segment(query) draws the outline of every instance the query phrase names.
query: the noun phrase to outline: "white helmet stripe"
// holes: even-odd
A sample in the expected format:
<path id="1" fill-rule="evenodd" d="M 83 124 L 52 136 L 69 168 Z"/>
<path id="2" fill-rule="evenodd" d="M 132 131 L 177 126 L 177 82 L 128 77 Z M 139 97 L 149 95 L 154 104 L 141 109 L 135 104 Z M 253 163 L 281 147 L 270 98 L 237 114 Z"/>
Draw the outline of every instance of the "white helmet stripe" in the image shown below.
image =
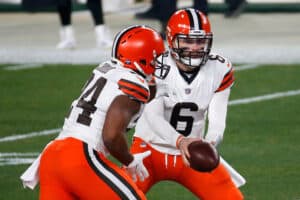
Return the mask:
<path id="1" fill-rule="evenodd" d="M 199 16 L 199 14 L 195 11 L 197 10 L 193 9 L 189 8 L 191 9 L 187 9 L 187 12 L 190 19 L 190 23 L 192 28 L 194 29 L 192 30 L 201 30 L 201 22 Z"/>

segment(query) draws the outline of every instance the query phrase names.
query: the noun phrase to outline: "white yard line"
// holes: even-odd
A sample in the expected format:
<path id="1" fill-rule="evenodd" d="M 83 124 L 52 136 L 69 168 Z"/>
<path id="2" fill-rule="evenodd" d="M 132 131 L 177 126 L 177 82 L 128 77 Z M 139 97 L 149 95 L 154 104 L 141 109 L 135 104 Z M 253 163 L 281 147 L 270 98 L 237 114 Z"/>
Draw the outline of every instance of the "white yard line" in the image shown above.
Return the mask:
<path id="1" fill-rule="evenodd" d="M 300 90 L 291 90 L 293 91 L 281 92 L 270 94 L 254 97 L 247 98 L 241 99 L 233 100 L 229 102 L 229 105 L 233 105 L 248 104 L 250 103 L 264 101 L 274 99 L 290 96 L 298 95 L 300 94 Z"/>
<path id="2" fill-rule="evenodd" d="M 1 159 L 0 157 L 0 166 L 14 165 L 27 164 L 31 164 L 36 158 L 34 157 L 32 158 L 13 158 Z"/>
<path id="3" fill-rule="evenodd" d="M 38 156 L 39 154 L 40 153 L 34 152 L 9 152 L 1 153 L 0 151 L 0 158 L 11 157 L 23 157 Z"/>
<path id="4" fill-rule="evenodd" d="M 44 66 L 43 64 L 38 64 L 32 63 L 34 64 L 24 64 L 8 66 L 3 68 L 4 70 L 13 71 L 21 70 L 26 69 L 40 68 Z"/>
<path id="5" fill-rule="evenodd" d="M 6 153 L 0 153 L 0 166 L 14 165 L 25 164 L 29 164 L 33 162 L 39 154 L 40 153 L 34 152 L 24 152 L 26 153 L 18 152 L 8 152 Z"/>
<path id="6" fill-rule="evenodd" d="M 17 65 L 9 66 L 2 68 L 5 70 L 14 71 L 27 69 L 38 68 L 40 68 L 44 66 L 41 64 L 24 64 L 20 65 Z"/>
<path id="7" fill-rule="evenodd" d="M 234 67 L 234 71 L 241 71 L 250 69 L 254 69 L 262 66 L 263 65 L 253 64 L 247 64 L 245 65 Z"/>
<path id="8" fill-rule="evenodd" d="M 0 143 L 3 142 L 9 141 L 13 141 L 17 140 L 30 138 L 33 137 L 45 135 L 49 135 L 57 133 L 61 131 L 61 129 L 49 129 L 51 130 L 46 130 L 35 132 L 28 133 L 24 134 L 13 135 L 1 138 L 0 139 Z"/>

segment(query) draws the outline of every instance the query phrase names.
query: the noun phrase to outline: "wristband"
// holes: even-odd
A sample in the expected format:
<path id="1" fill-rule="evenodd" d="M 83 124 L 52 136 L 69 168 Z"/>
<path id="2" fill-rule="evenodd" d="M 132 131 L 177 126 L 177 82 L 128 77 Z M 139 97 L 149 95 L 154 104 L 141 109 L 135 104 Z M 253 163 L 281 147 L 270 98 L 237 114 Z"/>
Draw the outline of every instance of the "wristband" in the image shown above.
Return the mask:
<path id="1" fill-rule="evenodd" d="M 184 137 L 185 136 L 182 135 L 178 136 L 178 137 L 176 141 L 176 147 L 179 148 L 179 145 L 182 139 L 184 139 Z"/>

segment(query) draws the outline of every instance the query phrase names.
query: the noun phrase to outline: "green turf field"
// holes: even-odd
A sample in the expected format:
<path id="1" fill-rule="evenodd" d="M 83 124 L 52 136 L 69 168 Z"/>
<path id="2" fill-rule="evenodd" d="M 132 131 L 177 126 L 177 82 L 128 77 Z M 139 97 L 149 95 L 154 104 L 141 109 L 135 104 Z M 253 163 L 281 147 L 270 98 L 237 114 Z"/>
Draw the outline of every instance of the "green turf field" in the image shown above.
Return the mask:
<path id="1" fill-rule="evenodd" d="M 244 99 L 248 100 L 252 97 L 260 97 L 253 102 L 239 103 L 230 105 L 228 112 L 227 127 L 224 140 L 219 149 L 224 158 L 247 179 L 247 184 L 241 188 L 247 200 L 300 200 L 300 93 L 300 65 L 265 65 L 260 67 L 246 70 L 235 70 L 236 81 L 230 100 Z M 95 66 L 63 65 L 45 65 L 40 68 L 17 70 L 7 70 L 7 65 L 0 65 L 0 200 L 7 200 L 38 199 L 38 188 L 34 191 L 22 187 L 19 177 L 29 164 L 16 164 L 25 159 L 31 159 L 35 157 L 23 153 L 39 153 L 46 143 L 56 136 L 55 134 L 33 137 L 25 139 L 4 139 L 14 135 L 22 135 L 28 133 L 57 129 L 61 127 L 72 100 L 79 95 L 82 86 Z M 176 183 L 162 182 L 151 189 L 147 196 L 153 200 L 185 200 L 196 199 L 191 193 Z M 268 99 L 264 99 L 266 94 L 276 94 Z M 278 98 L 279 94 L 282 91 L 282 97 Z"/>

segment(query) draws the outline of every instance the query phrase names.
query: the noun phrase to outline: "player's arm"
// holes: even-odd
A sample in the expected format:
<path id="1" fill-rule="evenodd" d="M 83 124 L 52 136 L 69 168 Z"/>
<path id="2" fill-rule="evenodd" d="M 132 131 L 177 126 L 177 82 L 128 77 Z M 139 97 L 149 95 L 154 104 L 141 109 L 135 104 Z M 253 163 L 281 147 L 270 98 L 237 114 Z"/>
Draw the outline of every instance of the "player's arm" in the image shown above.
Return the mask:
<path id="1" fill-rule="evenodd" d="M 230 93 L 230 88 L 226 88 L 226 89 L 220 92 L 215 93 L 209 105 L 208 114 L 208 128 L 205 140 L 214 144 L 215 145 L 217 145 L 222 141 L 224 132 L 226 126 L 226 122 L 227 110 Z"/>
<path id="2" fill-rule="evenodd" d="M 130 153 L 125 135 L 127 127 L 132 117 L 139 112 L 140 107 L 141 103 L 137 101 L 132 99 L 125 95 L 121 95 L 116 97 L 109 108 L 106 117 L 103 129 L 103 135 L 102 133 L 103 141 L 105 146 L 112 156 L 113 156 L 118 160 L 125 165 L 128 165 L 133 159 L 133 155 Z"/>
<path id="3" fill-rule="evenodd" d="M 148 172 L 143 164 L 143 159 L 148 156 L 152 153 L 149 151 L 142 153 L 133 155 L 130 153 L 125 135 L 126 130 L 132 118 L 140 111 L 142 103 L 146 103 L 149 98 L 149 91 L 141 85 L 134 82 L 122 79 L 118 82 L 119 88 L 124 94 L 116 97 L 110 106 L 107 112 L 104 126 L 102 135 L 104 144 L 112 156 L 113 156 L 123 164 L 124 164 L 127 171 L 135 181 L 137 177 L 142 181 L 149 176 Z"/>
<path id="4" fill-rule="evenodd" d="M 235 80 L 234 75 L 234 71 L 231 62 L 227 60 L 225 60 L 224 64 L 219 65 L 224 74 L 222 79 L 209 105 L 208 112 L 208 126 L 207 133 L 205 139 L 210 142 L 216 146 L 223 140 L 223 136 L 226 125 L 226 121 L 227 109 L 229 99 L 231 88 L 233 85 Z"/>
<path id="5" fill-rule="evenodd" d="M 156 134 L 156 135 L 160 137 L 166 141 L 169 141 L 169 145 L 173 147 L 178 147 L 178 139 L 183 136 L 182 135 L 176 131 L 169 121 L 166 120 L 164 116 L 164 102 L 163 97 L 159 97 L 152 100 L 150 104 L 146 106 L 143 114 L 145 118 L 153 130 Z"/>
<path id="6" fill-rule="evenodd" d="M 175 148 L 178 148 L 183 156 L 182 157 L 183 160 L 186 166 L 189 166 L 189 163 L 188 158 L 190 157 L 188 149 L 188 145 L 192 142 L 196 140 L 199 140 L 199 138 L 191 138 L 185 137 L 176 131 L 174 127 L 165 119 L 164 114 L 164 106 L 163 97 L 159 97 L 155 99 L 147 106 L 146 106 L 145 110 L 143 114 L 151 127 L 156 134 L 156 135 L 160 137 L 166 141 L 169 141 L 169 145 Z"/>

